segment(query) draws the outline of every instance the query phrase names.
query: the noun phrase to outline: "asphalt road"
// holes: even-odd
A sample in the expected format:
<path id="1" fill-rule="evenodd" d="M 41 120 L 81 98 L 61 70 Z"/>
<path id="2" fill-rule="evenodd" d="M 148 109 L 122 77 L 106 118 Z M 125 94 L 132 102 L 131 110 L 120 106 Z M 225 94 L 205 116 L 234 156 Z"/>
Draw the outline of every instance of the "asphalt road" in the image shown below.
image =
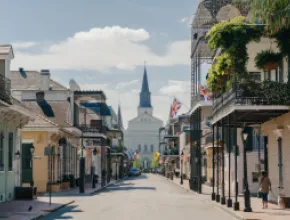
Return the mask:
<path id="1" fill-rule="evenodd" d="M 180 220 L 198 219 L 223 220 L 234 219 L 226 213 L 214 207 L 212 202 L 206 198 L 201 196 L 197 196 L 184 190 L 170 181 L 158 176 L 151 174 L 144 175 L 134 178 L 130 178 L 108 188 L 91 197 L 87 197 L 74 203 L 69 206 L 47 216 L 43 219 L 49 220 L 56 219 L 73 219 L 88 220 L 92 219 L 105 220 Z"/>

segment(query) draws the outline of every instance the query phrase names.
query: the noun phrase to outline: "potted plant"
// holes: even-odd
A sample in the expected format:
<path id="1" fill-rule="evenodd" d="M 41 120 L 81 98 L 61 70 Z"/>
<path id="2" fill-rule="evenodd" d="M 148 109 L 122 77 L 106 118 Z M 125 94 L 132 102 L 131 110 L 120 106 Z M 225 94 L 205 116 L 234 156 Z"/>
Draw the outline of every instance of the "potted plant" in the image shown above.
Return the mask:
<path id="1" fill-rule="evenodd" d="M 65 189 L 63 190 L 69 189 L 70 185 L 70 179 L 68 175 L 64 175 L 63 178 L 62 182 L 61 183 L 61 188 L 62 190 Z"/>
<path id="2" fill-rule="evenodd" d="M 70 174 L 69 176 L 70 182 L 70 188 L 74 188 L 76 185 L 76 181 L 74 175 Z"/>
<path id="3" fill-rule="evenodd" d="M 281 61 L 282 57 L 280 53 L 277 53 L 270 50 L 263 50 L 257 54 L 255 58 L 256 67 L 260 69 L 266 70 L 270 70 L 275 69 L 279 67 L 279 62 Z"/>
<path id="4" fill-rule="evenodd" d="M 51 190 L 53 192 L 60 192 L 61 190 L 61 186 L 60 181 L 55 182 L 51 183 Z M 48 182 L 47 187 L 47 191 L 49 191 L 50 189 L 49 190 L 50 185 Z"/>

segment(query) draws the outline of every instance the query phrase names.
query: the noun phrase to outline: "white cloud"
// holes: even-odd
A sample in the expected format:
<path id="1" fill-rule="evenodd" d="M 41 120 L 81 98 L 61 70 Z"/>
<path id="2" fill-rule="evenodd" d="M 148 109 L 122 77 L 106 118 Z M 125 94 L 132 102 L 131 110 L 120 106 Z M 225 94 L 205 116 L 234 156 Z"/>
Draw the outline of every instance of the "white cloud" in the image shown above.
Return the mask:
<path id="1" fill-rule="evenodd" d="M 158 93 L 152 95 L 151 99 L 154 110 L 154 115 L 159 118 L 165 122 L 167 121 L 169 114 L 170 106 L 172 103 L 173 99 L 172 95 L 175 95 L 181 101 L 183 105 L 179 113 L 184 113 L 188 111 L 190 92 L 189 94 L 188 82 L 184 81 L 169 81 L 167 85 L 163 86 Z M 137 116 L 137 107 L 139 104 L 139 95 L 140 89 L 131 90 L 127 91 L 119 91 L 111 87 L 107 84 L 80 84 L 81 88 L 90 90 L 91 89 L 95 90 L 99 89 L 103 90 L 106 95 L 108 105 L 113 106 L 116 112 L 119 100 L 120 100 L 123 118 L 125 127 L 127 127 L 127 122 Z"/>
<path id="2" fill-rule="evenodd" d="M 139 80 L 131 80 L 133 81 L 124 82 L 120 82 L 116 85 L 116 89 L 120 89 L 129 87 L 133 85 L 138 85 L 139 84 Z"/>
<path id="3" fill-rule="evenodd" d="M 176 81 L 170 80 L 167 85 L 164 86 L 159 89 L 159 92 L 162 94 L 167 95 L 176 96 L 176 94 L 184 94 L 189 92 L 190 90 L 190 82 L 184 81 Z"/>
<path id="4" fill-rule="evenodd" d="M 14 50 L 15 49 L 27 49 L 38 45 L 38 43 L 36 42 L 15 42 L 12 44 Z"/>
<path id="5" fill-rule="evenodd" d="M 189 18 L 187 17 L 185 17 L 180 20 L 181 23 L 186 23 L 184 22 L 188 21 Z"/>
<path id="6" fill-rule="evenodd" d="M 145 59 L 151 66 L 171 66 L 179 64 L 190 65 L 190 40 L 172 42 L 167 46 L 167 50 L 165 54 L 159 55 L 153 52 L 151 48 L 147 46 L 144 42 L 150 38 L 150 34 L 145 29 L 135 29 L 125 28 L 117 26 L 112 27 L 94 28 L 83 32 L 79 32 L 68 38 L 62 41 L 52 44 L 47 48 L 43 48 L 42 53 L 32 53 L 21 51 L 21 48 L 33 45 L 32 42 L 15 43 L 15 58 L 12 64 L 12 68 L 16 69 L 20 66 L 26 69 L 41 69 L 45 68 L 54 69 L 66 69 L 89 70 L 94 70 L 105 71 L 111 68 L 116 68 L 124 70 L 132 70 L 138 65 L 142 65 Z"/>

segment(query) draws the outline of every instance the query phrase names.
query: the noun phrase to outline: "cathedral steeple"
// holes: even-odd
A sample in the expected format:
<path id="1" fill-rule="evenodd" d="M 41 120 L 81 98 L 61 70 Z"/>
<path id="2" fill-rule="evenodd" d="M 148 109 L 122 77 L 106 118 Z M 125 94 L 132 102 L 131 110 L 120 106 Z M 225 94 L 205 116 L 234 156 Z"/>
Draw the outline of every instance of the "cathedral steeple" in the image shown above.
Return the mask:
<path id="1" fill-rule="evenodd" d="M 149 88 L 147 73 L 146 65 L 144 65 L 144 71 L 142 84 L 142 88 L 140 94 L 140 100 L 139 107 L 148 108 L 152 107 L 151 104 L 151 94 Z"/>
<path id="2" fill-rule="evenodd" d="M 122 117 L 120 103 L 118 105 L 118 117 L 117 115 L 118 119 L 118 129 L 119 129 L 123 131 L 124 130 Z"/>

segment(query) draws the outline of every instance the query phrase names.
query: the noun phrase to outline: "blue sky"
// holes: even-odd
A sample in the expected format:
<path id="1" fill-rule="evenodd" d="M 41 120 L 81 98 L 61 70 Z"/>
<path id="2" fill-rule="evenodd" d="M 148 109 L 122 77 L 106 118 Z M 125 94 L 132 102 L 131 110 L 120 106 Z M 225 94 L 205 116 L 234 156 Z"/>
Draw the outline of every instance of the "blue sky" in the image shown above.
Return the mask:
<path id="1" fill-rule="evenodd" d="M 72 0 L 57 0 L 43 1 L 31 0 L 27 1 L 17 0 L 1 0 L 0 43 L 11 43 L 14 48 L 15 58 L 12 62 L 12 70 L 21 67 L 28 70 L 50 69 L 54 79 L 66 85 L 72 77 L 85 89 L 103 89 L 108 98 L 108 103 L 117 109 L 118 99 L 120 99 L 125 124 L 137 114 L 138 94 L 142 77 L 144 60 L 147 60 L 147 68 L 155 115 L 163 120 L 167 119 L 170 103 L 173 95 L 177 96 L 184 104 L 182 111 L 186 111 L 189 104 L 190 91 L 189 87 L 190 75 L 190 24 L 197 0 L 149 0 L 145 1 L 137 0 L 88 0 L 84 1 Z"/>

